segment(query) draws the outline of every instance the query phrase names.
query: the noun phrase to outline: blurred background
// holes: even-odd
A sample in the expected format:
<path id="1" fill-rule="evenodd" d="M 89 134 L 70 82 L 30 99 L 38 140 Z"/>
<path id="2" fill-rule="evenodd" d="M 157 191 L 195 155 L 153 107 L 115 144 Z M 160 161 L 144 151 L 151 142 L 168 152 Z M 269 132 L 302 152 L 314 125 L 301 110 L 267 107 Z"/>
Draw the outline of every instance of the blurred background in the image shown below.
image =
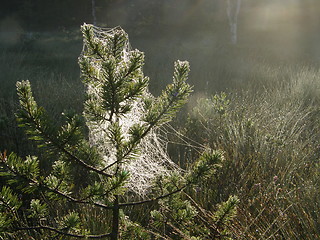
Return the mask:
<path id="1" fill-rule="evenodd" d="M 1 3 L 0 20 L 0 45 L 2 49 L 17 47 L 41 52 L 35 65 L 46 65 L 55 58 L 59 58 L 70 61 L 69 67 L 74 66 L 81 49 L 82 41 L 79 32 L 79 27 L 83 22 L 94 23 L 99 26 L 112 28 L 119 25 L 129 33 L 132 46 L 146 53 L 146 75 L 151 77 L 151 91 L 157 93 L 164 85 L 171 81 L 171 76 L 173 61 L 177 59 L 185 59 L 190 61 L 192 70 L 190 80 L 197 91 L 218 91 L 237 86 L 257 74 L 255 68 L 263 66 L 274 67 L 297 64 L 318 67 L 320 58 L 320 2 L 316 0 L 164 0 L 58 0 L 51 1 L 34 0 L 12 0 Z M 1 77 L 1 82 L 6 80 Z"/>

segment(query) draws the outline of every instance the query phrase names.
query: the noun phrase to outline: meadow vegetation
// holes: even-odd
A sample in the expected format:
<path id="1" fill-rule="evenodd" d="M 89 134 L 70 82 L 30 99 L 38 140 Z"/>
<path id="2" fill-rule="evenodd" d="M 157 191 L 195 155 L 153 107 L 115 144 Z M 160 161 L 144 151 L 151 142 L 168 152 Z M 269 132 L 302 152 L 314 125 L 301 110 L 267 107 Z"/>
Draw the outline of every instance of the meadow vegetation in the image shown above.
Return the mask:
<path id="1" fill-rule="evenodd" d="M 215 66 L 211 73 L 207 74 L 200 69 L 192 68 L 191 82 L 204 77 L 203 90 L 209 78 L 222 79 L 209 85 L 209 89 L 200 93 L 195 91 L 188 104 L 172 125 L 175 130 L 167 125 L 165 134 L 170 143 L 168 147 L 172 159 L 186 169 L 193 165 L 202 150 L 208 147 L 223 152 L 224 160 L 217 173 L 203 181 L 196 187 L 188 189 L 182 199 L 188 199 L 199 214 L 197 221 L 204 221 L 204 225 L 209 223 L 217 209 L 217 204 L 228 200 L 229 196 L 236 195 L 240 200 L 237 213 L 228 227 L 232 239 L 319 239 L 320 222 L 319 217 L 320 201 L 318 197 L 320 183 L 319 164 L 320 150 L 319 138 L 320 94 L 319 71 L 310 66 L 277 66 L 260 61 L 254 61 L 254 57 L 248 58 L 252 65 L 240 73 L 222 67 L 223 63 L 230 61 L 229 66 L 237 63 L 231 55 L 225 55 L 222 50 L 220 59 L 222 63 Z M 30 79 L 34 95 L 40 105 L 44 106 L 50 116 L 58 122 L 62 122 L 61 112 L 70 111 L 82 114 L 85 90 L 79 79 L 79 69 L 77 65 L 77 58 L 82 48 L 78 41 L 80 37 L 76 34 L 67 39 L 61 36 L 57 40 L 47 36 L 34 39 L 23 47 L 11 46 L 1 49 L 0 67 L 1 71 L 0 108 L 0 151 L 15 152 L 21 156 L 40 154 L 34 143 L 30 142 L 22 130 L 17 127 L 15 113 L 18 107 L 18 99 L 15 92 L 16 81 Z M 80 210 L 86 226 L 95 234 L 100 229 L 108 229 L 108 222 L 96 222 L 91 219 L 109 216 L 107 212 L 81 206 Z M 139 213 L 143 210 L 152 211 L 155 207 L 148 205 L 137 209 L 129 208 L 127 214 L 131 213 L 133 220 L 145 224 L 149 219 Z M 161 75 L 162 69 L 146 65 L 147 74 Z M 65 215 L 68 209 L 62 209 L 60 214 Z M 234 48 L 234 53 L 242 51 Z M 161 67 L 166 67 L 166 60 Z M 186 239 L 180 234 L 181 239 Z M 170 213 L 171 209 L 165 209 Z"/>
<path id="2" fill-rule="evenodd" d="M 184 129 L 184 135 L 197 142 L 225 152 L 226 159 L 217 179 L 213 179 L 202 188 L 207 190 L 202 198 L 204 205 L 223 199 L 229 194 L 236 194 L 241 200 L 237 217 L 235 223 L 235 229 L 239 234 L 238 239 L 319 239 L 319 226 L 318 211 L 319 203 L 317 199 L 319 179 L 319 85 L 318 78 L 319 72 L 311 69 L 300 69 L 296 71 L 290 71 L 285 79 L 278 78 L 271 85 L 269 81 L 265 84 L 261 83 L 260 88 L 256 86 L 241 91 L 217 94 L 211 97 L 200 98 L 192 108 Z"/>

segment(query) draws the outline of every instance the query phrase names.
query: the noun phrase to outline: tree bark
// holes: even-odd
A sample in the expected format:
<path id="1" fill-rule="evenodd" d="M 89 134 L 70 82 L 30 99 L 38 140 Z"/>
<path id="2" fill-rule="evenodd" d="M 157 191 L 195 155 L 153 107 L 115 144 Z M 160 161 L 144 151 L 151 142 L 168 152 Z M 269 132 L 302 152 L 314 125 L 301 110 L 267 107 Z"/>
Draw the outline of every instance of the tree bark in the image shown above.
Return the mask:
<path id="1" fill-rule="evenodd" d="M 119 198 L 117 194 L 115 197 L 113 209 L 112 225 L 111 238 L 109 239 L 114 240 L 118 240 L 119 230 L 119 209 L 120 211 L 119 204 Z"/>

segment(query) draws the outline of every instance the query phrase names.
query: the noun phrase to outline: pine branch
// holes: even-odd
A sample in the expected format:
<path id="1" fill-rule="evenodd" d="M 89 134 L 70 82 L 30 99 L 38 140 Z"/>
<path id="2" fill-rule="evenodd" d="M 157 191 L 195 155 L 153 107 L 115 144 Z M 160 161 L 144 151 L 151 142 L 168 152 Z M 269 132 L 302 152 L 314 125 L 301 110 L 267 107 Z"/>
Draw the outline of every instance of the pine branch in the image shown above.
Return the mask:
<path id="1" fill-rule="evenodd" d="M 31 127 L 37 131 L 30 129 L 28 134 L 36 137 L 40 136 L 39 140 L 43 139 L 44 142 L 54 147 L 60 152 L 64 154 L 71 160 L 85 168 L 89 170 L 97 173 L 106 177 L 111 177 L 113 176 L 88 164 L 75 155 L 64 146 L 51 132 L 47 130 L 47 122 L 44 122 L 41 120 L 46 118 L 44 111 L 39 109 L 36 103 L 33 98 L 29 81 L 23 81 L 17 83 L 17 87 L 22 109 L 18 115 L 20 118 L 21 126 L 27 127 L 28 130 Z"/>
<path id="2" fill-rule="evenodd" d="M 166 224 L 172 228 L 176 233 L 176 235 L 180 236 L 182 239 L 188 240 L 192 240 L 189 236 L 184 233 L 178 228 L 171 223 L 170 222 L 166 222 Z"/>
<path id="3" fill-rule="evenodd" d="M 220 204 L 218 209 L 215 215 L 216 225 L 217 226 L 221 226 L 221 225 L 226 223 L 232 219 L 235 216 L 236 212 L 236 208 L 239 203 L 239 199 L 235 196 L 230 196 L 228 200 L 227 201 Z"/>
<path id="4" fill-rule="evenodd" d="M 146 229 L 142 230 L 144 231 L 151 234 L 156 237 L 161 239 L 168 240 L 172 240 L 172 238 L 170 238 L 167 236 L 165 236 L 165 237 L 160 234 L 150 230 Z"/>
<path id="5" fill-rule="evenodd" d="M 211 231 L 210 235 L 214 235 L 212 236 L 214 239 L 218 236 L 222 236 L 222 234 L 220 233 L 218 228 L 213 220 L 213 215 L 209 213 L 204 209 L 189 195 L 185 193 L 185 195 L 191 203 L 195 206 L 199 213 L 198 216 L 208 229 L 212 230 Z"/>
<path id="6" fill-rule="evenodd" d="M 9 171 L 15 175 L 20 177 L 26 182 L 34 186 L 38 186 L 39 188 L 45 190 L 49 192 L 52 192 L 70 201 L 70 202 L 82 204 L 91 204 L 104 209 L 113 209 L 113 207 L 98 203 L 89 201 L 85 201 L 80 199 L 77 199 L 66 194 L 56 189 L 51 188 L 44 183 L 42 182 L 38 182 L 37 180 L 29 178 L 27 175 L 22 174 L 18 171 L 16 170 L 12 167 L 7 164 L 5 163 L 7 162 L 2 161 L 2 163 L 7 169 Z"/>
<path id="7" fill-rule="evenodd" d="M 44 226 L 40 225 L 39 226 L 21 227 L 13 229 L 12 231 L 19 231 L 38 230 L 46 230 L 54 232 L 59 234 L 62 235 L 75 238 L 92 239 L 100 239 L 108 237 L 110 237 L 110 233 L 108 233 L 97 235 L 82 235 L 65 232 L 56 228 L 48 226 Z"/>
<path id="8" fill-rule="evenodd" d="M 93 42 L 94 36 L 92 25 L 86 24 L 84 24 L 81 28 L 83 35 L 84 38 L 83 38 L 88 44 L 88 45 L 94 54 L 96 54 L 102 61 L 106 61 L 105 60 L 104 56 L 100 53 L 99 49 L 99 45 Z"/>
<path id="9" fill-rule="evenodd" d="M 127 203 L 123 203 L 119 204 L 120 207 L 135 206 L 148 203 L 157 201 L 163 199 L 180 192 L 184 190 L 189 184 L 187 184 L 177 189 L 176 190 L 166 194 L 150 199 L 148 199 L 140 201 Z"/>

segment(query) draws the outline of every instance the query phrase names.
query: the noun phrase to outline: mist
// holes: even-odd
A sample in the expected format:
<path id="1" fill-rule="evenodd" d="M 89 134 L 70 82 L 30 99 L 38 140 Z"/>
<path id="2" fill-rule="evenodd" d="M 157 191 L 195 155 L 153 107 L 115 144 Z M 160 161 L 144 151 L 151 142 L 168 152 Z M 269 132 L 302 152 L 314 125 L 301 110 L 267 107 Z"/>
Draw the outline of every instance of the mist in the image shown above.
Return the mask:
<path id="1" fill-rule="evenodd" d="M 319 28 L 320 20 L 317 10 L 320 6 L 318 1 L 285 0 L 281 1 L 230 0 L 226 1 L 222 0 L 211 1 L 207 0 L 200 0 L 196 1 L 152 1 L 148 4 L 144 1 L 135 1 L 129 5 L 124 1 L 118 1 L 107 9 L 102 8 L 97 11 L 98 25 L 109 26 L 119 25 L 126 29 L 131 37 L 132 46 L 146 52 L 147 59 L 146 70 L 150 76 L 161 81 L 158 76 L 168 79 L 173 59 L 186 59 L 190 61 L 192 69 L 191 80 L 195 87 L 202 91 L 209 88 L 213 91 L 217 91 L 237 85 L 241 82 L 245 82 L 252 74 L 253 69 L 260 64 L 270 67 L 291 66 L 298 64 L 318 67 L 320 56 L 318 43 L 320 38 Z"/>
<path id="2" fill-rule="evenodd" d="M 2 17 L 0 24 L 0 40 L 3 46 L 8 45 L 17 45 L 22 40 L 50 32 L 54 35 L 59 32 L 76 30 L 82 22 L 93 23 L 99 26 L 112 28 L 119 25 L 128 32 L 132 46 L 145 52 L 147 59 L 145 68 L 147 75 L 154 79 L 154 83 L 151 87 L 154 92 L 170 80 L 172 64 L 175 59 L 185 59 L 191 62 L 191 83 L 200 91 L 217 91 L 237 85 L 249 78 L 252 73 L 252 68 L 260 64 L 277 67 L 297 64 L 310 65 L 318 67 L 320 58 L 320 50 L 319 46 L 320 34 L 319 30 L 320 18 L 317 10 L 320 6 L 319 0 L 285 0 L 281 1 L 273 0 L 267 1 L 245 0 L 189 0 L 151 1 L 141 0 L 131 1 L 120 0 L 116 1 L 84 1 L 78 4 L 74 3 L 49 5 L 35 1 L 29 6 L 25 3 L 18 7 L 11 3 L 11 8 Z"/>

